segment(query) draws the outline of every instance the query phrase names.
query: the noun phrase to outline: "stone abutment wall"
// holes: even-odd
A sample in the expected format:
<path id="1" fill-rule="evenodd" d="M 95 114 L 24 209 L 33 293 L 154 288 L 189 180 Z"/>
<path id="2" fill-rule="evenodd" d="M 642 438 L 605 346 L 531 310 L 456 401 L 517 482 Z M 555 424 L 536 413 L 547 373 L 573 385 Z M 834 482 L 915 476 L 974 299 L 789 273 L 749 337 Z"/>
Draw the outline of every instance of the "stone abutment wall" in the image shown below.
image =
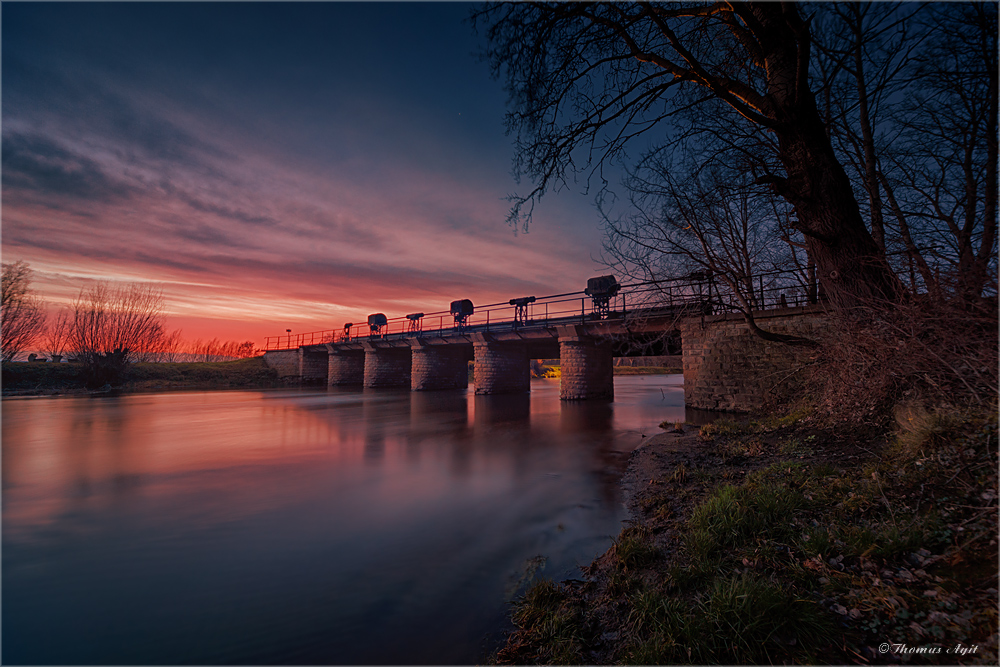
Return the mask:
<path id="1" fill-rule="evenodd" d="M 326 384 L 328 373 L 328 357 L 326 352 L 322 351 L 314 351 L 303 348 L 299 348 L 299 362 L 300 370 L 299 375 L 303 383 L 319 383 Z"/>
<path id="2" fill-rule="evenodd" d="M 300 377 L 300 370 L 299 349 L 286 350 L 269 351 L 264 354 L 264 360 L 266 365 L 270 368 L 275 369 L 280 377 Z"/>
<path id="3" fill-rule="evenodd" d="M 365 356 L 363 351 L 338 351 L 331 345 L 327 345 L 328 355 L 328 372 L 327 377 L 329 386 L 362 385 L 364 380 Z"/>
<path id="4" fill-rule="evenodd" d="M 768 400 L 788 396 L 801 386 L 813 348 L 765 341 L 751 333 L 742 315 L 727 314 L 688 319 L 681 322 L 685 400 L 687 406 L 702 409 L 747 412 L 762 408 Z M 821 307 L 786 309 L 754 313 L 756 324 L 762 329 L 775 333 L 797 335 L 817 341 L 828 334 L 829 322 Z"/>

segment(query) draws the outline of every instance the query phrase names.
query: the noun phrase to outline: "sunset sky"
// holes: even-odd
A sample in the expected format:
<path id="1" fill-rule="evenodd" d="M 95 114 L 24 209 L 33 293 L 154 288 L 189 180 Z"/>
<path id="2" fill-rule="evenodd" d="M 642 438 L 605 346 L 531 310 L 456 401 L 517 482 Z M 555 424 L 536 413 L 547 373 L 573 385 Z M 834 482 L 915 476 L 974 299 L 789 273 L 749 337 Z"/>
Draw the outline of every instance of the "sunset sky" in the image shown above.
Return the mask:
<path id="1" fill-rule="evenodd" d="M 503 128 L 506 95 L 476 55 L 484 43 L 466 20 L 471 6 L 463 3 L 89 4 L 2 4 L 2 261 L 26 260 L 35 271 L 36 292 L 52 304 L 68 303 L 91 280 L 153 281 L 163 286 L 170 328 L 180 328 L 185 339 L 217 337 L 263 344 L 263 336 L 335 328 L 378 311 L 391 316 L 446 309 L 451 300 L 470 297 L 476 304 L 583 289 L 589 277 L 602 273 L 600 218 L 582 187 L 544 197 L 528 234 L 515 234 L 505 222 L 508 193 L 527 191 L 510 176 L 513 147 Z"/>

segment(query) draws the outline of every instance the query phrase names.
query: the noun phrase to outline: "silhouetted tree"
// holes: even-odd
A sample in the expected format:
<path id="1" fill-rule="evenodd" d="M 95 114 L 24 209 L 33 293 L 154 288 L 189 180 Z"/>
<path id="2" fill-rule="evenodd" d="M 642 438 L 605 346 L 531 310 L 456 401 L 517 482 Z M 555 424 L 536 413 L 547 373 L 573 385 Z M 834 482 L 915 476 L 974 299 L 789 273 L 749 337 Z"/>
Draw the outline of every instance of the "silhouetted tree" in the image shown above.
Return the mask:
<path id="1" fill-rule="evenodd" d="M 87 289 L 83 289 L 73 305 L 73 316 L 70 328 L 70 347 L 87 368 L 89 383 L 93 386 L 118 383 L 129 363 L 146 359 L 149 355 L 158 354 L 169 337 L 163 323 L 163 300 L 161 292 L 151 284 L 113 284 L 99 281 Z"/>
<path id="2" fill-rule="evenodd" d="M 896 300 L 900 286 L 883 253 L 867 229 L 849 179 L 832 146 L 809 83 L 813 41 L 809 25 L 794 3 L 712 3 L 630 4 L 492 3 L 475 15 L 476 22 L 488 24 L 488 54 L 495 74 L 505 76 L 512 107 L 507 117 L 509 130 L 517 135 L 516 175 L 530 177 L 536 185 L 528 195 L 515 198 L 512 220 L 525 220 L 536 198 L 580 172 L 598 172 L 606 162 L 623 158 L 626 144 L 647 133 L 684 135 L 688 128 L 667 127 L 687 110 L 698 106 L 702 113 L 718 113 L 722 104 L 754 131 L 760 145 L 770 147 L 774 160 L 753 162 L 755 180 L 786 200 L 795 209 L 790 224 L 801 233 L 830 299 L 842 308 L 874 300 Z"/>
<path id="3" fill-rule="evenodd" d="M 997 99 L 997 7 L 995 3 L 941 3 L 902 5 L 891 3 L 832 3 L 820 7 L 821 67 L 826 115 L 834 143 L 853 177 L 877 244 L 891 253 L 895 267 L 914 291 L 925 291 L 938 301 L 956 297 L 967 304 L 996 291 Z"/>
<path id="4" fill-rule="evenodd" d="M 2 301 L 0 301 L 0 332 L 2 332 L 2 357 L 4 361 L 9 361 L 36 341 L 44 330 L 46 319 L 42 302 L 32 294 L 30 287 L 32 276 L 32 271 L 27 263 L 20 261 L 2 264 Z"/>
<path id="5" fill-rule="evenodd" d="M 776 208 L 775 198 L 762 186 L 752 183 L 747 175 L 724 164 L 695 166 L 679 163 L 668 154 L 657 152 L 643 160 L 642 169 L 627 180 L 633 213 L 606 222 L 605 261 L 619 274 L 642 282 L 669 277 L 702 289 L 711 302 L 739 310 L 754 333 L 767 340 L 791 343 L 812 343 L 800 337 L 772 333 L 759 328 L 752 312 L 765 307 L 765 284 L 773 306 L 782 292 L 802 303 L 809 293 L 810 272 L 802 264 L 802 249 L 788 242 L 788 231 L 781 221 L 787 219 L 787 212 Z M 654 300 L 671 297 L 678 284 L 669 283 L 650 293 Z M 796 266 L 800 269 L 797 276 L 786 269 Z"/>
<path id="6" fill-rule="evenodd" d="M 43 341 L 43 351 L 55 361 L 65 353 L 69 343 L 70 335 L 72 313 L 67 309 L 61 309 L 54 320 L 49 323 Z"/>
<path id="7" fill-rule="evenodd" d="M 235 341 L 220 341 L 217 337 L 207 341 L 197 339 L 188 345 L 189 353 L 196 361 L 213 362 L 253 357 L 258 353 L 252 341 L 239 342 Z"/>

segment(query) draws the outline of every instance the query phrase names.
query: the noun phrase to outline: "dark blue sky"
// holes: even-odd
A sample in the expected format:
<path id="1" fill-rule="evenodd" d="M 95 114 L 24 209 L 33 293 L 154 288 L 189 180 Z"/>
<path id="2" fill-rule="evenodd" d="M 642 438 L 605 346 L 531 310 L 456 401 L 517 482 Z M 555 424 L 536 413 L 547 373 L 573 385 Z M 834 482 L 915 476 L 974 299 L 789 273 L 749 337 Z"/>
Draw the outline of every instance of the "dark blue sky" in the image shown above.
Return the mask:
<path id="1" fill-rule="evenodd" d="M 476 54 L 483 44 L 467 20 L 471 6 L 464 3 L 4 3 L 2 7 L 3 261 L 25 259 L 37 270 L 37 288 L 54 303 L 71 297 L 91 278 L 150 280 L 163 283 L 174 317 L 190 336 L 258 337 L 286 329 L 331 328 L 378 310 L 394 315 L 443 308 L 455 297 L 484 302 L 579 289 L 602 268 L 591 259 L 601 249 L 598 217 L 588 197 L 572 193 L 550 194 L 537 210 L 530 234 L 515 236 L 505 222 L 505 195 L 518 189 L 509 173 L 513 148 L 503 129 L 505 94 Z"/>

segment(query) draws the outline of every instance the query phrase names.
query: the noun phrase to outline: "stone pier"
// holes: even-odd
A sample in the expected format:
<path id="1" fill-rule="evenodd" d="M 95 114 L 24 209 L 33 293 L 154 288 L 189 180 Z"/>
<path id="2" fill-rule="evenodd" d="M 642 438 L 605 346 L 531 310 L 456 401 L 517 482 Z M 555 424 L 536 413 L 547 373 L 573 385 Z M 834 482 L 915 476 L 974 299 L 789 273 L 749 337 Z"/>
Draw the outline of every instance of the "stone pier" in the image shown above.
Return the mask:
<path id="1" fill-rule="evenodd" d="M 298 349 L 299 376 L 304 383 L 326 382 L 328 369 L 327 355 L 325 351 L 315 351 L 302 347 Z"/>
<path id="2" fill-rule="evenodd" d="M 328 354 L 328 369 L 327 378 L 329 386 L 362 385 L 364 381 L 365 361 L 365 354 L 363 350 L 343 350 L 329 344 L 325 346 Z"/>
<path id="3" fill-rule="evenodd" d="M 474 374 L 475 394 L 498 394 L 521 393 L 530 391 L 530 370 L 528 352 L 526 343 L 518 341 L 495 341 L 482 334 L 474 334 Z"/>
<path id="4" fill-rule="evenodd" d="M 364 376 L 363 385 L 367 388 L 396 387 L 410 387 L 411 365 L 411 354 L 409 346 L 405 347 L 383 347 L 367 342 L 363 344 L 364 350 Z"/>
<path id="5" fill-rule="evenodd" d="M 430 345 L 420 339 L 410 340 L 412 357 L 410 379 L 410 386 L 413 391 L 443 390 L 450 389 L 465 389 L 468 385 L 468 364 L 472 351 L 468 345 Z"/>
<path id="6" fill-rule="evenodd" d="M 560 399 L 568 401 L 595 399 L 614 399 L 613 350 L 609 341 L 603 341 L 584 335 L 580 327 L 559 327 L 558 332 L 561 371 L 560 386 Z"/>

